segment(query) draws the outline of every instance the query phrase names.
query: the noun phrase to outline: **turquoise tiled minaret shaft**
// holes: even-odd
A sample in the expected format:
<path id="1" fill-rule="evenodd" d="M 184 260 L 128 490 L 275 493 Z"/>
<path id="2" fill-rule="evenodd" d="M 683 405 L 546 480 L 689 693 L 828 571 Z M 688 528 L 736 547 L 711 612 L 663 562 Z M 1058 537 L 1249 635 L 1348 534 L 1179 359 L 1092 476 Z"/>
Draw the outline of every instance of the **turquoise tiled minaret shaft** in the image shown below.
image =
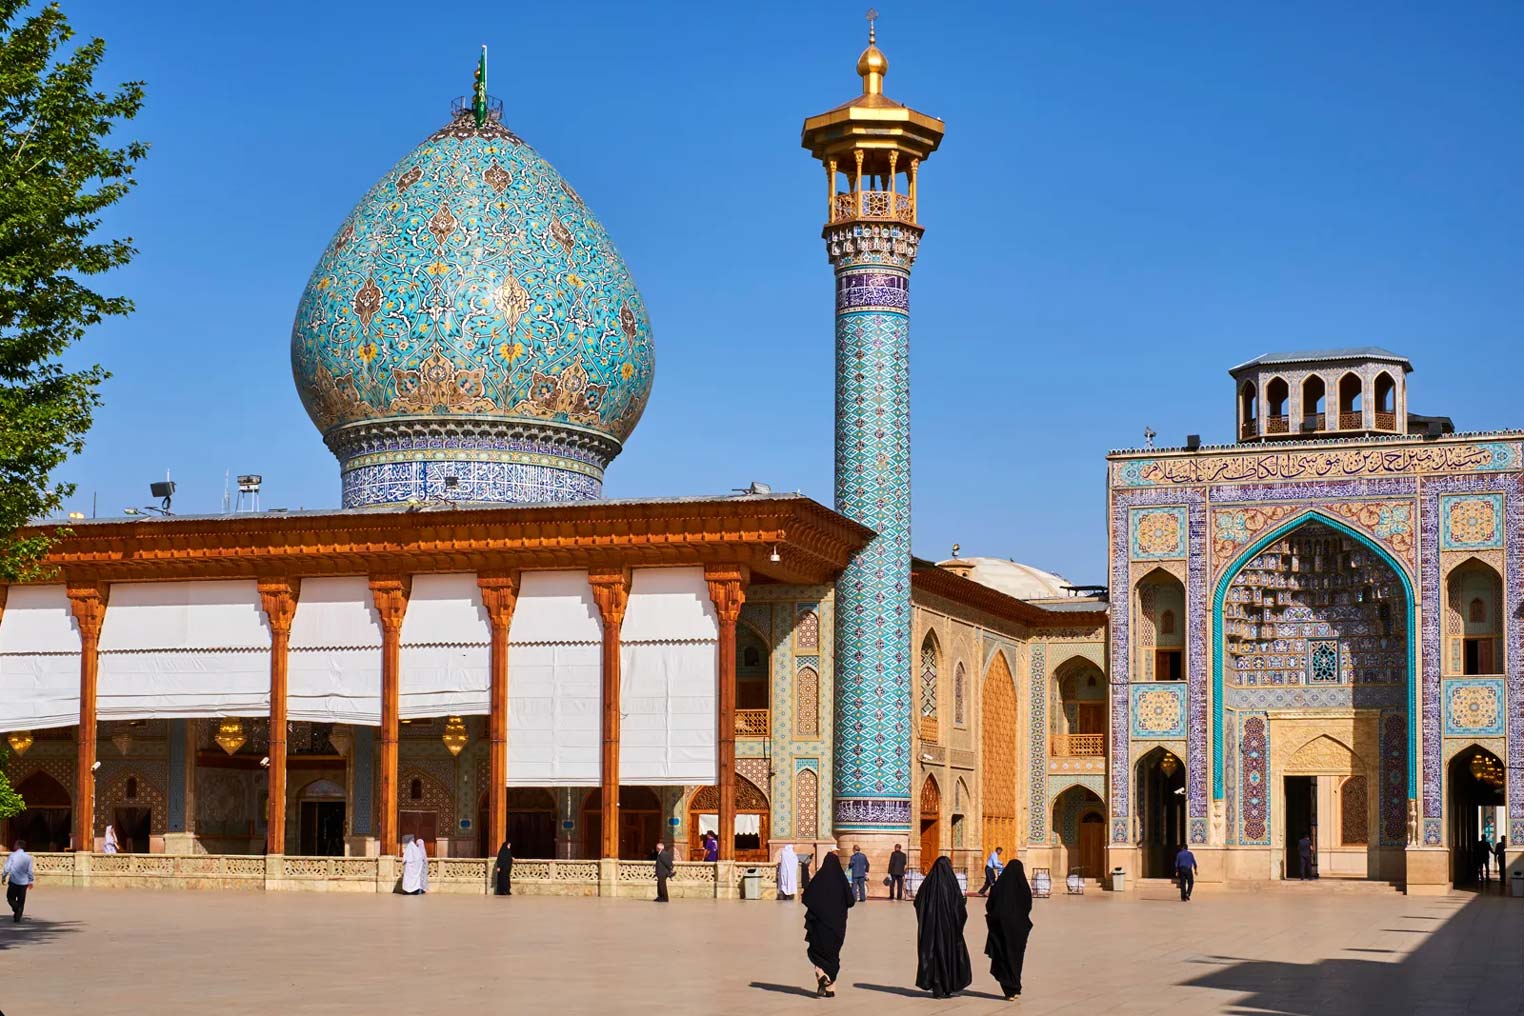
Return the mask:
<path id="1" fill-rule="evenodd" d="M 922 232 L 916 209 L 919 164 L 941 143 L 943 123 L 888 99 L 881 90 L 888 61 L 876 46 L 870 16 L 869 44 L 857 63 L 864 90 L 856 99 L 804 122 L 803 143 L 825 166 L 829 182 L 828 220 L 823 232 L 836 281 L 835 492 L 837 510 L 877 533 L 841 574 L 836 591 L 834 834 L 908 834 L 911 816 L 912 728 L 909 356 L 909 278 Z"/>

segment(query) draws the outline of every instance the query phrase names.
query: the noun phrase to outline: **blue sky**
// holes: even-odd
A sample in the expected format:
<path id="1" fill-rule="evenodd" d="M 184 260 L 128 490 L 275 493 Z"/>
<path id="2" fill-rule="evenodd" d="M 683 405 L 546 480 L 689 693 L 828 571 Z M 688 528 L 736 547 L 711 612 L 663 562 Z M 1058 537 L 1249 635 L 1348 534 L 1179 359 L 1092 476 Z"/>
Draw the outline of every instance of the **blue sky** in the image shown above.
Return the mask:
<path id="1" fill-rule="evenodd" d="M 1038 4 L 878 3 L 889 95 L 947 121 L 946 141 L 921 174 L 923 242 L 912 285 L 914 550 L 939 559 L 958 541 L 964 553 L 1013 557 L 1088 583 L 1104 581 L 1104 453 L 1139 444 L 1146 425 L 1165 443 L 1230 441 L 1234 406 L 1226 367 L 1271 349 L 1381 344 L 1412 357 L 1411 409 L 1452 415 L 1464 431 L 1524 425 L 1516 373 L 1524 308 L 1524 143 L 1516 108 L 1524 89 L 1524 6 L 1506 3 Z M 147 501 L 147 483 L 173 469 L 181 512 L 219 510 L 225 470 L 263 472 L 266 506 L 322 508 L 338 504 L 337 466 L 303 412 L 290 379 L 288 335 L 301 290 L 327 239 L 371 183 L 447 117 L 449 98 L 467 91 L 479 44 L 491 46 L 491 91 L 506 103 L 506 121 L 566 175 L 608 227 L 648 302 L 657 346 L 656 387 L 643 421 L 607 476 L 606 494 L 619 497 L 722 492 L 756 479 L 832 502 L 832 284 L 820 241 L 823 173 L 798 143 L 801 120 L 856 95 L 865 3 L 712 4 L 287 2 L 236 5 L 64 0 L 78 31 L 108 40 L 107 78 L 147 80 L 147 105 L 134 133 L 154 145 L 137 190 L 108 220 L 142 251 L 108 286 L 136 299 L 137 313 L 97 329 L 77 352 L 114 372 L 86 452 L 62 471 L 80 487 L 71 507 L 108 515 Z"/>

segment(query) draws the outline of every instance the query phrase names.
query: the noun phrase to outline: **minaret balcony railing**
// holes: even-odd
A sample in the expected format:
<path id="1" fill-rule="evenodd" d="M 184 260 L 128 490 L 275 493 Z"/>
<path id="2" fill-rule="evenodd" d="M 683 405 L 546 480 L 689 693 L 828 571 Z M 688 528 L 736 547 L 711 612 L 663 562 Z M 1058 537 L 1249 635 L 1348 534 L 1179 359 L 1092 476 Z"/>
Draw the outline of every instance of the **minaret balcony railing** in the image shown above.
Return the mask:
<path id="1" fill-rule="evenodd" d="M 831 207 L 831 222 L 835 223 L 863 219 L 876 219 L 915 224 L 914 204 L 910 195 L 887 191 L 862 190 L 834 195 Z"/>

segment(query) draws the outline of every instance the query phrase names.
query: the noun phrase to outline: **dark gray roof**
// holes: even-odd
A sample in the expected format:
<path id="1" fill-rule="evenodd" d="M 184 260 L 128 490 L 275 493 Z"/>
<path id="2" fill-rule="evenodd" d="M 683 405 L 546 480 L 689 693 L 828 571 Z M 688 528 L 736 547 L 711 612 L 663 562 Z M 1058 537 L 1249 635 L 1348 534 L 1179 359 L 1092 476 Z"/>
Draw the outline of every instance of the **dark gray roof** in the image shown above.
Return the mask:
<path id="1" fill-rule="evenodd" d="M 1381 347 L 1371 346 L 1363 346 L 1313 350 L 1291 351 L 1266 353 L 1230 369 L 1230 374 L 1235 375 L 1249 368 L 1276 365 L 1334 361 L 1373 360 L 1393 363 L 1402 366 L 1405 371 L 1413 371 L 1412 364 L 1407 358 Z"/>

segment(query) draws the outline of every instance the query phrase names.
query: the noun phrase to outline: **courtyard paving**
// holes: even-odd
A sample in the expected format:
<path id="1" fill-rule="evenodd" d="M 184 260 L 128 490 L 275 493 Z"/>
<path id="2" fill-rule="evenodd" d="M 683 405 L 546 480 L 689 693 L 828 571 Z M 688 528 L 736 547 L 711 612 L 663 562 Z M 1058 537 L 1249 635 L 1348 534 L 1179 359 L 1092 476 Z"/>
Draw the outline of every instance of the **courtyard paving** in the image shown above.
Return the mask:
<path id="1" fill-rule="evenodd" d="M 969 993 L 946 1002 L 915 991 L 914 915 L 910 905 L 873 901 L 852 911 L 837 999 L 822 1002 L 806 995 L 810 982 L 797 903 L 685 901 L 659 906 L 643 901 L 549 898 L 80 890 L 45 887 L 33 893 L 25 923 L 0 922 L 0 1009 L 9 1016 L 72 1012 L 324 1014 L 391 1012 L 710 1014 L 755 1012 L 916 1013 L 1369 1013 L 1524 1013 L 1524 900 L 1464 895 L 1425 899 L 1375 892 L 1201 892 L 1185 905 L 1164 888 L 1037 901 L 1023 1000 L 1013 1005 L 1001 1001 L 983 956 L 983 900 L 970 899 L 969 945 L 977 975 Z"/>

